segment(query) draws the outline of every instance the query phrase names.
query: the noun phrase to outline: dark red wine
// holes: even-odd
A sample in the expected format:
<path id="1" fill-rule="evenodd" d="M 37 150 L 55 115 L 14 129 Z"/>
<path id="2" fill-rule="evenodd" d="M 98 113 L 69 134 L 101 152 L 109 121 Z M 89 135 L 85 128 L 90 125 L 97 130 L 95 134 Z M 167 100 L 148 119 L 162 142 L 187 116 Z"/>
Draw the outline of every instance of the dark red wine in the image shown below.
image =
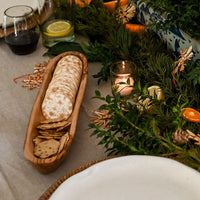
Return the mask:
<path id="1" fill-rule="evenodd" d="M 28 31 L 21 31 L 17 33 L 17 35 L 13 34 L 15 33 L 8 35 L 5 39 L 6 43 L 8 44 L 13 53 L 17 54 L 18 55 L 23 55 L 31 53 L 36 49 L 39 37 L 39 34 L 34 31 L 30 30 L 26 30 Z"/>

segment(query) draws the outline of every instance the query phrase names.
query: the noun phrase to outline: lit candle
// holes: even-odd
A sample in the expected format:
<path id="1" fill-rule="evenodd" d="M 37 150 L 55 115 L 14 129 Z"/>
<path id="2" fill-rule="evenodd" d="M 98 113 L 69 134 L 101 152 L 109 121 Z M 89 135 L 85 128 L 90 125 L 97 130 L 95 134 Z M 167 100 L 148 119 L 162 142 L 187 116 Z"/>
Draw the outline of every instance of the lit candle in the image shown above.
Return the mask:
<path id="1" fill-rule="evenodd" d="M 134 81 L 134 80 L 132 76 L 133 66 L 131 62 L 127 61 L 120 61 L 116 63 L 115 62 L 111 69 L 111 83 L 113 88 L 116 88 L 117 86 L 117 92 L 119 92 L 121 96 L 125 96 L 130 95 L 133 89 Z"/>
<path id="2" fill-rule="evenodd" d="M 134 81 L 133 77 L 126 77 L 128 78 L 122 77 L 124 78 L 116 78 L 115 80 L 115 84 L 117 87 L 117 92 L 119 92 L 121 96 L 125 96 L 130 95 L 133 89 Z M 129 83 L 126 82 L 129 80 Z"/>

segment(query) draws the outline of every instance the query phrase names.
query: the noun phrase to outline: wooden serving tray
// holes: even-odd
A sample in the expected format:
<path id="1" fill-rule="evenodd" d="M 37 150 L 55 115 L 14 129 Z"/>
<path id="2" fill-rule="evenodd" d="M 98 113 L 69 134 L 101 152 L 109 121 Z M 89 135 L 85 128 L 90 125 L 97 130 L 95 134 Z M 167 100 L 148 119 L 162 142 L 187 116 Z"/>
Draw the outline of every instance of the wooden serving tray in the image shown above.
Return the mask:
<path id="1" fill-rule="evenodd" d="M 31 112 L 29 123 L 28 125 L 26 138 L 24 144 L 24 155 L 40 172 L 45 173 L 49 173 L 53 171 L 60 166 L 66 155 L 70 147 L 72 142 L 75 135 L 77 123 L 78 119 L 79 111 L 84 95 L 86 87 L 87 82 L 88 70 L 88 65 L 86 57 L 82 54 L 78 52 L 74 52 L 70 51 L 71 52 L 66 52 L 59 55 L 53 58 L 48 64 L 44 77 L 43 82 L 40 88 Z M 33 150 L 34 152 L 34 146 L 33 139 L 38 135 L 37 128 L 40 122 L 45 119 L 42 113 L 41 107 L 46 91 L 51 80 L 56 66 L 59 60 L 66 55 L 73 55 L 77 56 L 81 59 L 83 66 L 82 76 L 80 82 L 79 88 L 77 92 L 76 99 L 74 105 L 73 111 L 69 119 L 71 122 L 69 129 L 69 140 L 65 144 L 63 150 L 58 154 L 50 158 L 45 159 L 41 159 L 35 156 Z"/>

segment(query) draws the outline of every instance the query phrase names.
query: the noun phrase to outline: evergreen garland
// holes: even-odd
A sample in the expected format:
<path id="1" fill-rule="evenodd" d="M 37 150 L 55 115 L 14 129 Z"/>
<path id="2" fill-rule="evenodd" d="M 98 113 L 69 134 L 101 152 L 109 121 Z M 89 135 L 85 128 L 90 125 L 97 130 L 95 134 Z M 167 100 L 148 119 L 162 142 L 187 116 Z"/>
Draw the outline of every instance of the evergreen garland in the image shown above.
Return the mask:
<path id="1" fill-rule="evenodd" d="M 165 17 L 165 21 L 161 22 L 156 22 L 152 24 L 152 26 L 157 28 L 158 29 L 166 29 L 164 30 L 171 29 L 181 29 L 188 33 L 193 37 L 199 39 L 200 37 L 200 32 L 198 31 L 200 28 L 200 23 L 199 25 L 200 17 L 200 4 L 199 0 L 189 0 L 191 1 L 185 0 L 165 0 L 167 1 L 159 0 L 133 0 L 131 1 L 143 3 L 141 2 L 144 2 L 148 4 L 146 5 L 151 7 L 156 11 Z"/>
<path id="2" fill-rule="evenodd" d="M 179 87 L 175 88 L 172 80 L 172 74 L 171 72 L 172 66 L 168 58 L 162 55 L 162 59 L 159 55 L 156 59 L 159 64 L 163 63 L 163 58 L 165 57 L 165 65 L 159 66 L 153 62 L 151 57 L 147 62 L 148 68 L 141 70 L 140 68 L 136 69 L 144 73 L 138 73 L 135 80 L 137 80 L 132 93 L 129 97 L 121 97 L 119 93 L 113 92 L 113 95 L 101 96 L 100 92 L 96 90 L 96 97 L 95 97 L 105 102 L 98 110 L 108 110 L 111 117 L 108 117 L 109 122 L 105 128 L 93 122 L 91 122 L 89 126 L 93 129 L 92 135 L 100 139 L 99 144 L 104 146 L 109 155 L 116 154 L 124 155 L 131 154 L 154 155 L 173 158 L 182 162 L 200 171 L 200 147 L 193 141 L 189 141 L 185 143 L 180 143 L 174 142 L 174 135 L 176 131 L 188 129 L 194 133 L 199 134 L 200 123 L 189 122 L 182 117 L 182 109 L 186 107 L 191 107 L 199 110 L 199 90 L 200 85 L 198 83 L 194 88 L 193 82 L 187 79 L 181 74 L 177 80 L 178 86 Z M 147 87 L 157 84 L 162 88 L 165 97 L 164 101 L 162 100 L 153 99 L 148 94 Z M 152 102 L 151 105 L 153 109 L 144 109 L 142 113 L 137 107 L 138 97 L 147 98 L 151 98 Z M 187 71 L 193 70 L 187 66 L 188 67 Z"/>
<path id="3" fill-rule="evenodd" d="M 185 70 L 177 73 L 175 77 L 177 86 L 174 85 L 172 72 L 175 67 L 175 61 L 179 59 L 172 51 L 167 50 L 165 46 L 153 32 L 149 31 L 143 34 L 132 33 L 126 30 L 125 26 L 117 22 L 115 16 L 110 14 L 103 6 L 103 1 L 99 0 L 93 0 L 91 5 L 88 5 L 83 8 L 75 5 L 71 10 L 73 13 L 73 19 L 75 23 L 76 31 L 90 39 L 89 44 L 81 43 L 82 44 L 72 43 L 69 49 L 69 43 L 60 43 L 49 49 L 47 55 L 55 55 L 66 51 L 75 49 L 85 54 L 89 62 L 102 62 L 102 68 L 95 76 L 99 82 L 108 80 L 110 75 L 110 68 L 113 62 L 120 60 L 128 60 L 134 62 L 136 66 L 134 70 L 134 78 L 135 82 L 134 89 L 129 97 L 121 97 L 120 94 L 113 90 L 113 95 L 101 96 L 100 92 L 96 91 L 96 97 L 104 102 L 98 110 L 102 111 L 105 110 L 109 112 L 107 118 L 108 122 L 104 127 L 92 122 L 88 126 L 93 129 L 92 136 L 96 136 L 100 140 L 99 144 L 104 146 L 108 154 L 118 154 L 123 155 L 132 154 L 153 155 L 169 157 L 180 161 L 200 171 L 200 147 L 192 139 L 182 144 L 174 140 L 174 136 L 177 131 L 184 131 L 188 129 L 197 135 L 200 129 L 200 124 L 188 121 L 182 117 L 182 109 L 186 107 L 190 107 L 200 111 L 200 64 L 189 61 L 186 63 Z M 149 96 L 147 87 L 157 84 L 163 91 L 165 98 L 164 100 L 158 100 Z M 151 98 L 151 110 L 145 108 L 141 113 L 137 105 L 139 97 L 144 99 Z"/>

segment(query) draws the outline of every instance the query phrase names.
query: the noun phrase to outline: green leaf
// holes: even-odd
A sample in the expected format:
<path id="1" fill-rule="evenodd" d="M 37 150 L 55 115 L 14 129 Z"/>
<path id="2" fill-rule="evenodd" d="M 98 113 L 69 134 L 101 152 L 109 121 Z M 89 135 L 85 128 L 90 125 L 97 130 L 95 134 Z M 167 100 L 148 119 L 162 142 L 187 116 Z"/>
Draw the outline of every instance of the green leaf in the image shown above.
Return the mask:
<path id="1" fill-rule="evenodd" d="M 47 55 L 51 55 L 55 56 L 65 52 L 72 51 L 76 51 L 82 53 L 84 53 L 82 48 L 81 47 L 79 43 L 73 42 L 60 42 L 56 44 L 48 49 L 48 50 L 44 55 L 44 56 Z"/>
<path id="2" fill-rule="evenodd" d="M 101 97 L 101 95 L 100 91 L 96 90 L 95 89 L 95 93 L 96 97 Z"/>
<path id="3" fill-rule="evenodd" d="M 107 103 L 111 103 L 111 96 L 109 95 L 106 96 L 106 101 Z"/>

